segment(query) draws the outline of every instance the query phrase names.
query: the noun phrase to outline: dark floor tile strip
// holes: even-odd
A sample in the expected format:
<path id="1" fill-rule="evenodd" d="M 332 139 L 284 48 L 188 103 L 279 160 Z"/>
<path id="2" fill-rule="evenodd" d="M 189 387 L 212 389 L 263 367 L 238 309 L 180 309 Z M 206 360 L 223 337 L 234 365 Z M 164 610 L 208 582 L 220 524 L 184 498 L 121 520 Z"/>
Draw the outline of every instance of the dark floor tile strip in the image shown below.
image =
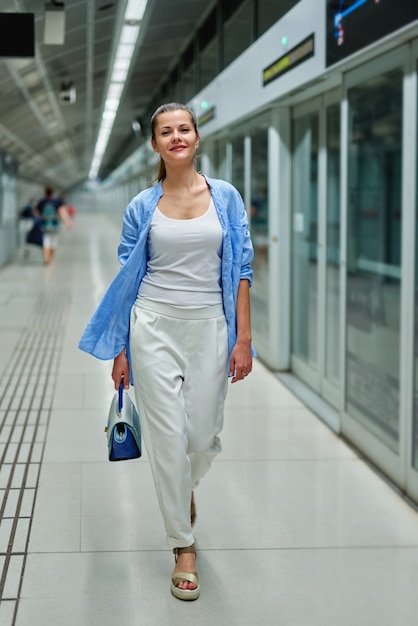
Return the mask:
<path id="1" fill-rule="evenodd" d="M 37 472 L 36 483 L 30 487 L 35 490 L 25 544 L 25 551 L 18 551 L 13 548 L 18 526 L 24 496 L 30 474 L 35 446 L 42 443 L 41 460 L 43 456 L 46 436 L 50 417 L 58 363 L 62 349 L 62 338 L 66 314 L 70 297 L 66 289 L 52 285 L 47 291 L 40 295 L 31 316 L 31 327 L 22 332 L 17 342 L 16 347 L 2 375 L 0 401 L 2 419 L 0 423 L 0 434 L 4 433 L 3 441 L 5 445 L 0 461 L 0 468 L 8 464 L 10 465 L 3 501 L 0 508 L 0 522 L 3 521 L 8 499 L 11 489 L 19 491 L 7 548 L 0 553 L 5 558 L 0 580 L 0 601 L 15 602 L 13 625 L 16 619 L 28 548 L 39 477 Z M 21 576 L 16 591 L 16 596 L 4 597 L 10 563 L 14 557 L 23 557 Z M 21 462 L 20 457 L 24 447 L 30 444 L 26 459 Z M 23 464 L 23 472 L 18 476 Z M 34 411 L 37 417 L 33 421 Z M 38 436 L 42 427 L 42 436 Z"/>

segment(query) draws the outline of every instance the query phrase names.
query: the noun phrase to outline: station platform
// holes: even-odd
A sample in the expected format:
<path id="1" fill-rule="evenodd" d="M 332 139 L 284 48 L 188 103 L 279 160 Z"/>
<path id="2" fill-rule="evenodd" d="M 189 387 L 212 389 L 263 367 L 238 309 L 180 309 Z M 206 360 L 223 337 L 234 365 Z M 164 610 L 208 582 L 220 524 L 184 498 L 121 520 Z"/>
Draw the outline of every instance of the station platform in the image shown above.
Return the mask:
<path id="1" fill-rule="evenodd" d="M 184 603 L 171 596 L 169 587 L 174 561 L 166 542 L 146 454 L 138 461 L 108 463 L 104 428 L 112 395 L 111 362 L 100 362 L 78 350 L 77 343 L 91 313 L 119 267 L 116 256 L 120 229 L 106 215 L 79 213 L 72 231 L 61 231 L 55 264 L 44 267 L 40 248 L 19 252 L 11 263 L 0 270 L 0 502 L 1 626 L 261 626 L 417 626 L 418 514 L 401 496 L 280 382 L 277 376 L 255 360 L 253 373 L 244 381 L 229 387 L 222 440 L 223 450 L 196 492 L 196 531 L 201 595 L 197 602 Z"/>

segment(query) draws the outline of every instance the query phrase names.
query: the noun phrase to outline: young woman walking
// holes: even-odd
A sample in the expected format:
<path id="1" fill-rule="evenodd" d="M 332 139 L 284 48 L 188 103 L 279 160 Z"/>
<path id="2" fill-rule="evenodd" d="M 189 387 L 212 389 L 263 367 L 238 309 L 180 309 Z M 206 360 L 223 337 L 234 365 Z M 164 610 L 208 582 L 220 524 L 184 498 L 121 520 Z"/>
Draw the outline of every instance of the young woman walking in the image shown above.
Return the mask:
<path id="1" fill-rule="evenodd" d="M 254 353 L 251 340 L 249 290 L 252 277 L 251 265 L 253 250 L 248 230 L 247 216 L 240 193 L 227 182 L 209 178 L 196 171 L 194 159 L 199 143 L 199 135 L 193 110 L 181 104 L 169 103 L 159 107 L 151 118 L 152 147 L 160 157 L 158 183 L 135 196 L 125 211 L 121 241 L 118 251 L 122 266 L 88 325 L 80 342 L 80 348 L 102 359 L 114 359 L 112 376 L 116 389 L 122 380 L 126 388 L 133 382 L 137 406 L 168 542 L 175 554 L 175 566 L 171 582 L 171 593 L 181 600 L 193 600 L 199 598 L 200 586 L 195 563 L 196 558 L 195 541 L 192 527 L 195 514 L 193 491 L 221 449 L 219 435 L 222 429 L 228 375 L 233 383 L 242 380 L 251 372 Z"/>

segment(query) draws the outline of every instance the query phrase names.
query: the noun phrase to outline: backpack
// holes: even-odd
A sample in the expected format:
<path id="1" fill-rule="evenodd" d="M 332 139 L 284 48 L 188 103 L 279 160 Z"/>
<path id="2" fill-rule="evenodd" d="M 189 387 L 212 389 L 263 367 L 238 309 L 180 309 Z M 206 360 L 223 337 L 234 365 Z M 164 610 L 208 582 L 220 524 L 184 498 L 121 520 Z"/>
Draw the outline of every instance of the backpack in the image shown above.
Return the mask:
<path id="1" fill-rule="evenodd" d="M 57 232 L 59 223 L 56 206 L 51 202 L 47 201 L 42 208 L 41 213 L 40 221 L 41 228 L 44 233 L 49 233 L 51 234 Z"/>

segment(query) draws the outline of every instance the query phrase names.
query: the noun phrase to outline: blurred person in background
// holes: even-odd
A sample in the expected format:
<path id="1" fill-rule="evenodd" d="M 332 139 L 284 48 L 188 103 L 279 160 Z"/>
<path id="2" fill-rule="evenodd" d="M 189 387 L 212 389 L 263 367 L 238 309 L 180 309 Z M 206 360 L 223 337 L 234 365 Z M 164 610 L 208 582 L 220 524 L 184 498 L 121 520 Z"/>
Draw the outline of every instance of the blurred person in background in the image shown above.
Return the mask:
<path id="1" fill-rule="evenodd" d="M 43 236 L 43 249 L 44 261 L 46 265 L 50 265 L 53 261 L 58 241 L 58 235 L 60 222 L 62 221 L 68 229 L 72 229 L 72 221 L 68 214 L 66 207 L 62 203 L 60 198 L 54 196 L 54 188 L 48 184 L 45 188 L 45 194 L 43 198 L 39 200 L 35 210 L 35 215 L 39 217 L 40 226 Z"/>

